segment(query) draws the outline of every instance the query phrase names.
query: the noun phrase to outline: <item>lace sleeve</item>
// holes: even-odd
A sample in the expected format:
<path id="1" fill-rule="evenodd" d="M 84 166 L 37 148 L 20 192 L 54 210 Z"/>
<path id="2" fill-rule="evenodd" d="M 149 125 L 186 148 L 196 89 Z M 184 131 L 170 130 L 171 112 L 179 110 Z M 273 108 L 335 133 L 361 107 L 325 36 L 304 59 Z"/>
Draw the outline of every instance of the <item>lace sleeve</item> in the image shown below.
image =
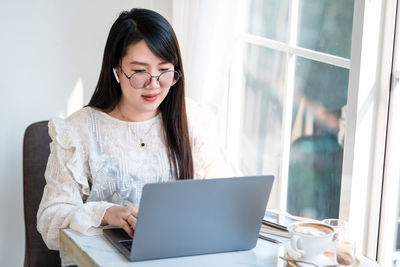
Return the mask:
<path id="1" fill-rule="evenodd" d="M 192 100 L 187 98 L 186 100 L 189 126 L 189 134 L 191 139 L 192 151 L 194 166 L 195 178 L 213 178 L 234 176 L 234 172 L 230 165 L 227 162 L 224 157 L 223 151 L 220 145 L 219 146 L 215 139 L 215 134 L 210 130 L 217 128 L 213 126 L 212 112 L 209 110 L 199 105 Z"/>
<path id="2" fill-rule="evenodd" d="M 92 202 L 84 203 L 83 198 L 89 194 L 88 176 L 89 176 L 85 151 L 76 130 L 65 121 L 61 119 L 54 119 L 49 121 L 49 134 L 52 140 L 50 147 L 51 152 L 48 161 L 45 173 L 46 183 L 37 216 L 37 228 L 49 249 L 59 250 L 59 229 L 66 228 L 71 228 L 85 234 L 90 234 L 94 227 L 99 226 L 106 210 L 114 204 L 106 202 Z"/>

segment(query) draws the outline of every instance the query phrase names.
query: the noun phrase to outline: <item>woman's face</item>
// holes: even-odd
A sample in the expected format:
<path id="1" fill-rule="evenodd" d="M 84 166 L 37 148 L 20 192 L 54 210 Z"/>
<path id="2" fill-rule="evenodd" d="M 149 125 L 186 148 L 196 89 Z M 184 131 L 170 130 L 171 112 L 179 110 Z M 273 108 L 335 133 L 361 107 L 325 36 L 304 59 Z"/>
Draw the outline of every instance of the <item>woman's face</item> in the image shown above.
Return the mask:
<path id="1" fill-rule="evenodd" d="M 161 87 L 156 78 L 152 78 L 150 83 L 145 87 L 141 89 L 136 89 L 132 87 L 128 78 L 122 73 L 120 68 L 116 69 L 119 78 L 122 94 L 120 103 L 120 108 L 129 113 L 129 116 L 139 121 L 149 119 L 153 117 L 157 114 L 158 107 L 168 94 L 170 87 Z M 149 48 L 147 44 L 143 39 L 137 43 L 128 46 L 126 55 L 121 60 L 120 66 L 125 74 L 129 77 L 134 73 L 143 72 L 147 72 L 154 76 L 160 75 L 162 71 L 174 70 L 174 65 L 171 63 L 157 57 Z"/>

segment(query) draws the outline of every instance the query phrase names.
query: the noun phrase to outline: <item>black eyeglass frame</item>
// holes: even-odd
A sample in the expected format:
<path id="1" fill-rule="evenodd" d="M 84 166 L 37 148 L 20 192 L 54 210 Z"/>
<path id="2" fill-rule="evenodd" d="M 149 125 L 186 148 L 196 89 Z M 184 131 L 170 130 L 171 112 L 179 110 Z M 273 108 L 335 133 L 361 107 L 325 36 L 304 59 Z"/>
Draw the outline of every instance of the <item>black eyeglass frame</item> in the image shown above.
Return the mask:
<path id="1" fill-rule="evenodd" d="M 129 76 L 124 72 L 121 66 L 119 66 L 119 67 L 121 71 L 129 81 L 130 81 L 132 77 L 136 74 L 141 74 L 145 73 L 149 74 L 150 77 L 147 83 L 141 88 L 136 88 L 132 86 L 131 82 L 129 82 L 132 88 L 137 89 L 142 89 L 149 85 L 150 84 L 152 79 L 157 77 L 157 81 L 160 86 L 161 86 L 159 79 L 161 78 L 159 77 L 165 73 L 171 72 L 176 73 L 178 74 L 177 78 L 174 84 L 170 85 L 172 86 L 177 83 L 180 77 L 181 77 L 181 73 L 179 71 L 171 70 L 163 71 L 158 75 L 153 76 L 148 72 L 134 72 Z"/>

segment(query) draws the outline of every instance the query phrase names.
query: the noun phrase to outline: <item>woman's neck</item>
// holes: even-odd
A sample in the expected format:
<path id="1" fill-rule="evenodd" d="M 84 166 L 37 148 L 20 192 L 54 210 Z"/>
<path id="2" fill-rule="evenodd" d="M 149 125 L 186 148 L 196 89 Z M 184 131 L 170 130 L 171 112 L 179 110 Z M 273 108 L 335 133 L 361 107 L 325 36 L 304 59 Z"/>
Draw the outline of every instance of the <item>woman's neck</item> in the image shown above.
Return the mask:
<path id="1" fill-rule="evenodd" d="M 144 112 L 138 112 L 134 109 L 127 105 L 125 105 L 120 102 L 117 105 L 109 114 L 111 116 L 116 118 L 120 120 L 131 122 L 137 122 L 146 121 L 155 117 L 158 113 L 158 111 Z"/>

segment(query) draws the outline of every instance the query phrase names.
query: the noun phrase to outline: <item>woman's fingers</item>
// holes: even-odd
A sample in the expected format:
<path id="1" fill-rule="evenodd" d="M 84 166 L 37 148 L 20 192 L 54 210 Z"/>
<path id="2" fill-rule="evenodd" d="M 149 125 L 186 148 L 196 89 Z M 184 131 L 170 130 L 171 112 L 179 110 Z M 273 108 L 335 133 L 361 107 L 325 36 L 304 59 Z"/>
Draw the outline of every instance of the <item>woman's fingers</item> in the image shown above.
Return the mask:
<path id="1" fill-rule="evenodd" d="M 126 220 L 132 229 L 135 229 L 136 225 L 136 219 L 137 221 L 136 217 L 134 217 L 131 213 Z"/>
<path id="2" fill-rule="evenodd" d="M 134 216 L 136 219 L 138 215 L 138 207 L 134 206 L 129 206 L 127 207 L 126 207 L 128 212 Z"/>
<path id="3" fill-rule="evenodd" d="M 133 238 L 133 230 L 128 223 L 129 222 L 127 222 L 123 220 L 121 223 L 121 226 L 126 233 L 132 238 Z"/>

